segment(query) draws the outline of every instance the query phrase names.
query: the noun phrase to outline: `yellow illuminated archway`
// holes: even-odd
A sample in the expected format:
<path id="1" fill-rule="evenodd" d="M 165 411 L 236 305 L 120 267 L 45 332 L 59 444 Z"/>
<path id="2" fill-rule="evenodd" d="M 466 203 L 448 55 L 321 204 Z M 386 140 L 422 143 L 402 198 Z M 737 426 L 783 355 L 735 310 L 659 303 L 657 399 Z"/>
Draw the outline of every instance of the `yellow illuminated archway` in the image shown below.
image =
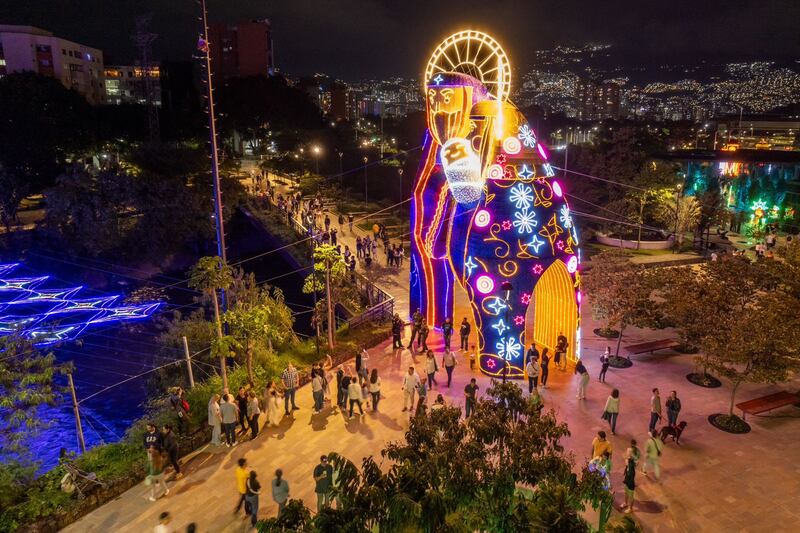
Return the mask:
<path id="1" fill-rule="evenodd" d="M 540 348 L 547 347 L 552 359 L 556 345 L 559 332 L 563 332 L 569 343 L 567 354 L 567 361 L 571 364 L 576 363 L 576 333 L 578 326 L 578 309 L 575 297 L 575 290 L 573 281 L 564 263 L 560 260 L 556 260 L 541 276 L 535 287 L 526 318 L 526 328 L 525 332 L 526 346 L 530 345 L 532 338 Z"/>
<path id="2" fill-rule="evenodd" d="M 511 80 L 511 71 L 509 59 L 499 44 L 489 35 L 479 31 L 467 30 L 455 33 L 446 38 L 433 52 L 426 68 L 423 86 L 441 72 L 458 72 L 467 74 L 479 80 L 487 89 L 490 95 L 503 102 L 509 96 Z"/>

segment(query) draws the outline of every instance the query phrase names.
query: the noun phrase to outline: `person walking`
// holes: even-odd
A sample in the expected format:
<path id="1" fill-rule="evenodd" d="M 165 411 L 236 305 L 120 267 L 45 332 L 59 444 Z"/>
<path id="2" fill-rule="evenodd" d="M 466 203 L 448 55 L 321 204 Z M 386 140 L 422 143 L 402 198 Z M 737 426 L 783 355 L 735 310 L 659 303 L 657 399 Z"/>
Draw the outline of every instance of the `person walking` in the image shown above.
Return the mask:
<path id="1" fill-rule="evenodd" d="M 153 447 L 147 449 L 148 458 L 146 484 L 150 485 L 151 489 L 149 501 L 153 502 L 157 499 L 156 495 L 157 487 L 162 487 L 162 492 L 158 497 L 169 495 L 169 490 L 165 482 L 164 467 L 164 457 L 160 449 Z"/>
<path id="2" fill-rule="evenodd" d="M 180 479 L 182 476 L 178 459 L 179 448 L 176 437 L 174 435 L 172 426 L 167 424 L 162 427 L 162 440 L 164 452 L 166 453 L 169 460 L 175 471 L 175 480 Z"/>
<path id="3" fill-rule="evenodd" d="M 425 368 L 427 376 L 427 380 L 428 388 L 432 388 L 433 383 L 438 385 L 436 378 L 435 380 L 435 375 L 438 370 L 438 365 L 433 353 L 431 350 L 428 350 L 425 364 Z"/>
<path id="4" fill-rule="evenodd" d="M 245 503 L 247 491 L 247 480 L 249 476 L 249 473 L 247 469 L 247 460 L 243 457 L 237 460 L 237 466 L 235 470 L 235 474 L 238 496 L 237 504 L 233 513 L 234 515 L 238 513 L 244 503 Z"/>
<path id="5" fill-rule="evenodd" d="M 612 444 L 607 440 L 605 431 L 597 431 L 597 435 L 592 442 L 592 446 L 591 459 L 601 459 L 605 453 L 612 454 Z"/>
<path id="6" fill-rule="evenodd" d="M 575 374 L 580 374 L 580 379 L 578 388 L 577 399 L 581 400 L 585 399 L 586 393 L 586 389 L 588 385 L 590 377 L 588 371 L 583 364 L 582 360 L 578 360 L 575 369 Z"/>
<path id="7" fill-rule="evenodd" d="M 277 427 L 280 423 L 281 417 L 280 410 L 279 393 L 273 383 L 267 391 L 267 409 L 268 425 L 272 427 Z"/>
<path id="8" fill-rule="evenodd" d="M 257 478 L 257 474 L 254 470 L 250 470 L 249 476 L 246 480 L 246 490 L 245 499 L 251 518 L 251 523 L 252 527 L 256 527 L 259 505 L 259 499 L 261 488 L 261 486 Z"/>
<path id="9" fill-rule="evenodd" d="M 418 339 L 418 345 L 417 347 L 418 351 L 428 351 L 429 349 L 426 342 L 430 331 L 430 329 L 427 324 L 423 322 L 419 332 Z"/>
<path id="10" fill-rule="evenodd" d="M 457 364 L 457 360 L 454 353 L 448 348 L 445 352 L 443 356 L 443 365 L 446 371 L 447 375 L 447 385 L 448 389 L 451 386 L 452 376 L 454 369 Z"/>
<path id="11" fill-rule="evenodd" d="M 444 340 L 444 345 L 445 351 L 450 351 L 451 345 L 451 339 L 453 331 L 453 326 L 451 317 L 447 317 L 441 327 L 442 331 L 442 335 Z"/>
<path id="12" fill-rule="evenodd" d="M 315 483 L 315 492 L 317 496 L 317 513 L 329 505 L 329 492 L 331 485 L 333 473 L 333 468 L 328 463 L 328 457 L 325 455 L 321 455 L 320 462 L 315 468 L 313 472 L 313 476 Z"/>
<path id="13" fill-rule="evenodd" d="M 284 388 L 284 400 L 285 414 L 290 416 L 289 406 L 291 402 L 292 411 L 298 410 L 295 401 L 295 396 L 296 390 L 299 384 L 299 376 L 297 371 L 290 361 L 282 373 L 281 377 Z"/>
<path id="14" fill-rule="evenodd" d="M 610 347 L 607 347 L 605 351 L 600 358 L 601 366 L 601 370 L 598 377 L 598 381 L 605 383 L 605 379 L 610 363 Z"/>
<path id="15" fill-rule="evenodd" d="M 415 396 L 420 381 L 419 377 L 416 373 L 413 366 L 409 366 L 407 373 L 403 378 L 402 387 L 404 395 L 404 406 L 402 410 L 404 412 L 413 409 Z"/>
<path id="16" fill-rule="evenodd" d="M 541 355 L 540 372 L 541 384 L 542 388 L 547 388 L 546 385 L 548 379 L 549 373 L 549 368 L 550 358 L 548 352 L 548 348 L 544 347 Z"/>
<path id="17" fill-rule="evenodd" d="M 373 368 L 370 376 L 368 388 L 370 394 L 372 399 L 372 408 L 373 412 L 377 412 L 381 394 L 380 395 L 381 383 L 377 368 Z"/>
<path id="18" fill-rule="evenodd" d="M 207 424 L 212 427 L 212 431 L 211 444 L 217 446 L 221 444 L 220 438 L 221 436 L 221 426 L 222 422 L 219 402 L 220 398 L 220 394 L 214 394 L 209 401 L 208 406 L 208 417 Z"/>
<path id="19" fill-rule="evenodd" d="M 566 337 L 563 332 L 559 332 L 557 339 L 557 343 L 556 347 L 555 352 L 554 362 L 560 371 L 565 371 L 567 366 L 566 354 L 569 344 Z"/>
<path id="20" fill-rule="evenodd" d="M 531 345 L 529 349 L 526 354 L 526 358 L 525 362 L 526 366 L 527 364 L 530 360 L 538 360 L 539 358 L 539 353 L 536 347 L 535 343 L 531 343 Z"/>
<path id="21" fill-rule="evenodd" d="M 469 337 L 471 330 L 471 326 L 466 317 L 464 317 L 460 326 L 460 348 L 463 352 L 468 350 L 468 343 Z"/>
<path id="22" fill-rule="evenodd" d="M 649 475 L 647 471 L 648 467 L 652 467 L 656 481 L 660 480 L 660 458 L 662 454 L 663 446 L 663 442 L 659 439 L 655 430 L 650 433 L 645 449 L 645 461 L 642 468 L 642 472 L 645 476 Z"/>
<path id="23" fill-rule="evenodd" d="M 143 437 L 144 446 L 145 450 L 154 449 L 159 452 L 163 450 L 163 435 L 157 431 L 155 424 L 151 423 L 146 423 L 146 431 Z"/>
<path id="24" fill-rule="evenodd" d="M 404 348 L 401 337 L 403 328 L 403 323 L 399 316 L 399 314 L 395 314 L 392 321 L 392 327 L 391 329 L 393 341 L 393 349 L 395 350 Z"/>
<path id="25" fill-rule="evenodd" d="M 357 377 L 353 377 L 350 381 L 347 388 L 349 403 L 349 419 L 353 419 L 353 408 L 357 403 L 361 415 L 363 416 L 364 414 L 362 403 L 362 389 Z"/>
<path id="26" fill-rule="evenodd" d="M 465 418 L 468 418 L 474 411 L 477 405 L 477 392 L 479 389 L 475 378 L 471 378 L 470 383 L 466 385 L 464 390 L 465 398 Z"/>
<path id="27" fill-rule="evenodd" d="M 247 431 L 249 427 L 247 413 L 248 395 L 245 387 L 240 387 L 236 398 L 236 402 L 238 410 L 238 422 L 241 427 L 238 435 L 244 435 Z"/>
<path id="28" fill-rule="evenodd" d="M 655 388 L 651 390 L 653 394 L 651 398 L 650 405 L 650 419 L 648 433 L 651 433 L 655 431 L 657 423 L 662 418 L 662 414 L 661 400 L 658 388 Z"/>
<path id="29" fill-rule="evenodd" d="M 324 387 L 323 378 L 321 374 L 321 369 L 312 369 L 312 375 L 311 386 L 314 405 L 314 414 L 321 412 L 324 400 Z"/>
<path id="30" fill-rule="evenodd" d="M 247 412 L 248 424 L 251 431 L 252 438 L 255 439 L 259 432 L 259 420 L 261 412 L 258 398 L 254 390 L 250 390 L 248 393 Z"/>
<path id="31" fill-rule="evenodd" d="M 625 496 L 625 502 L 623 508 L 623 512 L 627 514 L 633 512 L 636 483 L 635 485 L 636 464 L 633 457 L 630 456 L 626 458 L 626 464 L 623 476 L 623 481 Z"/>
<path id="32" fill-rule="evenodd" d="M 682 407 L 680 399 L 677 396 L 677 392 L 673 390 L 670 394 L 670 397 L 666 401 L 667 414 L 668 420 L 668 424 L 673 427 L 677 425 L 677 420 Z"/>
<path id="33" fill-rule="evenodd" d="M 158 520 L 158 525 L 153 529 L 153 533 L 171 533 L 174 531 L 170 525 L 171 520 L 171 516 L 169 512 L 165 511 L 160 514 Z"/>
<path id="34" fill-rule="evenodd" d="M 368 365 L 370 357 L 366 345 L 362 345 L 362 349 L 360 353 L 361 354 L 357 354 L 356 361 L 356 373 L 364 379 L 367 379 L 369 375 L 368 370 Z"/>
<path id="35" fill-rule="evenodd" d="M 233 403 L 233 399 L 230 394 L 226 394 L 220 406 L 220 410 L 222 419 L 222 426 L 226 439 L 226 445 L 230 447 L 237 445 L 235 427 L 236 429 L 238 411 L 237 406 Z"/>
<path id="36" fill-rule="evenodd" d="M 424 320 L 425 319 L 418 308 L 412 315 L 412 325 L 411 338 L 408 347 L 414 352 L 414 341 L 418 336 L 422 327 Z"/>
<path id="37" fill-rule="evenodd" d="M 612 435 L 615 435 L 616 424 L 619 412 L 619 389 L 613 389 L 612 393 L 607 399 L 604 410 L 603 416 L 610 424 Z"/>
<path id="38" fill-rule="evenodd" d="M 353 233 L 354 215 L 352 214 L 348 214 L 348 224 L 349 230 L 351 234 Z"/>
<path id="39" fill-rule="evenodd" d="M 424 413 L 424 411 L 427 406 L 427 389 L 425 380 L 421 380 L 417 386 L 418 400 L 416 408 L 413 412 L 418 415 L 419 414 Z"/>
<path id="40" fill-rule="evenodd" d="M 531 358 L 528 362 L 526 366 L 526 370 L 529 387 L 529 394 L 532 394 L 534 389 L 538 389 L 538 379 L 540 371 L 540 367 L 537 359 Z"/>
<path id="41" fill-rule="evenodd" d="M 278 504 L 278 518 L 282 514 L 289 496 L 289 491 L 290 491 L 288 482 L 282 478 L 283 473 L 281 469 L 277 469 L 275 472 L 275 477 L 271 483 L 273 500 Z"/>

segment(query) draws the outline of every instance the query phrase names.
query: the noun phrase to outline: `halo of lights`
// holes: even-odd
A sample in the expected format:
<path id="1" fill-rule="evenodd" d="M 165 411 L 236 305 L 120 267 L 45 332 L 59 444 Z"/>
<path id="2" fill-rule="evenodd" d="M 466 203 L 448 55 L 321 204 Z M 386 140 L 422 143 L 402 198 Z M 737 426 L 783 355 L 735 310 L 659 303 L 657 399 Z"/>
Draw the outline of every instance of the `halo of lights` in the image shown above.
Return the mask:
<path id="1" fill-rule="evenodd" d="M 487 294 L 491 293 L 494 289 L 495 284 L 493 279 L 489 276 L 484 274 L 480 276 L 476 279 L 475 286 L 478 291 L 482 294 Z"/>
<path id="2" fill-rule="evenodd" d="M 486 228 L 491 222 L 492 217 L 489 211 L 485 209 L 480 209 L 482 210 L 477 211 L 475 216 L 474 223 L 476 227 L 481 228 Z"/>
<path id="3" fill-rule="evenodd" d="M 503 142 L 503 150 L 508 154 L 514 155 L 519 153 L 521 149 L 521 143 L 518 137 L 510 136 L 505 138 Z"/>
<path id="4" fill-rule="evenodd" d="M 488 179 L 493 180 L 498 180 L 504 178 L 504 170 L 502 166 L 498 164 L 492 164 L 487 167 L 486 174 Z"/>
<path id="5" fill-rule="evenodd" d="M 553 181 L 551 186 L 554 193 L 560 198 L 563 196 L 563 192 L 559 182 L 555 181 Z"/>
<path id="6" fill-rule="evenodd" d="M 480 31 L 468 30 L 452 34 L 439 44 L 432 54 L 426 67 L 424 80 L 425 84 L 439 73 L 458 72 L 469 75 L 479 80 L 487 89 L 490 95 L 500 101 L 506 100 L 509 94 L 511 82 L 511 67 L 507 56 L 499 44 L 489 35 Z"/>

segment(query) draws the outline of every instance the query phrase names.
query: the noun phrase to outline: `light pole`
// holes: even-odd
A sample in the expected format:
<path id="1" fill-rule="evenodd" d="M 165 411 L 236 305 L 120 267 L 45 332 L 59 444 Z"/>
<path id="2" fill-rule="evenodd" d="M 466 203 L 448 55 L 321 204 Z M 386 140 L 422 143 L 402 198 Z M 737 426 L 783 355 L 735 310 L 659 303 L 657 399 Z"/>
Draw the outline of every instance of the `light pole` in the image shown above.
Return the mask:
<path id="1" fill-rule="evenodd" d="M 342 150 L 338 152 L 339 160 L 339 180 L 340 190 L 342 187 L 343 167 L 342 162 L 343 154 Z"/>
<path id="2" fill-rule="evenodd" d="M 302 175 L 305 176 L 305 162 L 304 147 L 301 147 L 299 151 L 300 151 L 301 162 L 302 166 Z"/>
<path id="3" fill-rule="evenodd" d="M 368 203 L 368 182 L 367 169 L 368 157 L 364 155 L 363 159 L 364 167 L 364 176 L 365 198 L 365 207 Z"/>
<path id="4" fill-rule="evenodd" d="M 682 184 L 678 184 L 676 188 L 676 205 L 675 214 L 676 220 L 675 220 L 674 243 L 674 253 L 678 252 L 679 241 L 678 240 L 679 216 L 679 205 L 681 192 L 682 188 Z"/>
<path id="5" fill-rule="evenodd" d="M 314 155 L 315 161 L 315 172 L 318 176 L 319 174 L 319 157 L 321 152 L 321 148 L 316 145 L 312 147 L 312 151 Z"/>
<path id="6" fill-rule="evenodd" d="M 400 196 L 399 203 L 402 204 L 403 200 L 403 169 L 399 167 L 398 171 L 400 187 Z M 401 249 L 403 246 L 404 228 L 404 224 L 401 223 L 401 228 L 400 243 Z"/>

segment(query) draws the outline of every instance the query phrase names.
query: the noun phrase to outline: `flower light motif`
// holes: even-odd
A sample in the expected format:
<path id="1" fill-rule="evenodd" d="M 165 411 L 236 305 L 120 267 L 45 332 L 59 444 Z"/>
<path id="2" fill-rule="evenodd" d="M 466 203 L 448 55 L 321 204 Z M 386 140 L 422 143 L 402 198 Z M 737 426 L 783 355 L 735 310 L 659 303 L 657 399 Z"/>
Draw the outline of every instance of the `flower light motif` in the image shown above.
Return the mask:
<path id="1" fill-rule="evenodd" d="M 509 337 L 507 339 L 497 342 L 495 346 L 499 356 L 507 360 L 510 360 L 519 357 L 521 348 L 521 346 L 515 338 Z"/>
<path id="2" fill-rule="evenodd" d="M 515 325 L 519 326 L 524 324 L 524 317 L 521 315 L 517 315 L 514 319 L 514 321 Z"/>
<path id="3" fill-rule="evenodd" d="M 536 144 L 536 140 L 535 136 L 533 132 L 527 124 L 523 124 L 519 129 L 518 137 L 526 147 L 533 148 Z"/>
<path id="4" fill-rule="evenodd" d="M 573 221 L 571 216 L 569 206 L 565 205 L 560 208 L 560 220 L 564 228 L 567 229 L 571 228 L 573 225 Z"/>
<path id="5" fill-rule="evenodd" d="M 543 270 L 544 270 L 542 265 L 541 264 L 537 264 L 532 268 L 532 272 L 537 275 L 538 275 L 542 274 Z"/>
<path id="6" fill-rule="evenodd" d="M 493 359 L 489 359 L 486 363 L 488 368 L 490 369 L 494 369 L 496 365 L 495 360 Z"/>
<path id="7" fill-rule="evenodd" d="M 512 222 L 510 220 L 506 220 L 502 222 L 502 226 L 503 230 L 510 230 L 512 226 Z"/>
<path id="8" fill-rule="evenodd" d="M 538 238 L 538 236 L 534 235 L 530 242 L 529 242 L 524 246 L 529 247 L 534 249 L 534 253 L 538 254 L 539 250 L 539 248 L 546 242 Z"/>
<path id="9" fill-rule="evenodd" d="M 520 209 L 524 208 L 526 209 L 530 208 L 530 205 L 533 200 L 533 192 L 529 186 L 519 183 L 511 189 L 510 197 L 510 201 L 515 204 L 516 209 Z"/>
<path id="10" fill-rule="evenodd" d="M 502 319 L 499 320 L 499 321 L 492 325 L 492 328 L 496 329 L 499 335 L 503 335 L 504 332 L 509 329 Z"/>
<path id="11" fill-rule="evenodd" d="M 529 168 L 528 168 L 527 164 L 523 164 L 521 168 L 521 169 L 518 170 L 518 174 L 521 178 L 526 179 L 526 180 L 531 178 L 534 174 L 534 172 Z"/>
<path id="12" fill-rule="evenodd" d="M 530 303 L 531 299 L 531 294 L 529 293 L 523 293 L 521 297 L 521 303 L 525 305 L 527 305 Z"/>
<path id="13" fill-rule="evenodd" d="M 474 269 L 478 267 L 478 266 L 473 260 L 472 256 L 469 256 L 467 261 L 464 264 L 468 271 L 467 273 L 467 277 L 470 277 Z"/>
<path id="14" fill-rule="evenodd" d="M 534 228 L 538 226 L 538 222 L 535 218 L 535 212 L 529 212 L 528 208 L 524 208 L 514 213 L 514 219 L 513 225 L 520 234 L 528 234 L 532 233 Z"/>
<path id="15" fill-rule="evenodd" d="M 507 307 L 501 298 L 495 298 L 493 303 L 486 305 L 493 310 L 495 315 L 499 315 L 499 313 Z"/>

